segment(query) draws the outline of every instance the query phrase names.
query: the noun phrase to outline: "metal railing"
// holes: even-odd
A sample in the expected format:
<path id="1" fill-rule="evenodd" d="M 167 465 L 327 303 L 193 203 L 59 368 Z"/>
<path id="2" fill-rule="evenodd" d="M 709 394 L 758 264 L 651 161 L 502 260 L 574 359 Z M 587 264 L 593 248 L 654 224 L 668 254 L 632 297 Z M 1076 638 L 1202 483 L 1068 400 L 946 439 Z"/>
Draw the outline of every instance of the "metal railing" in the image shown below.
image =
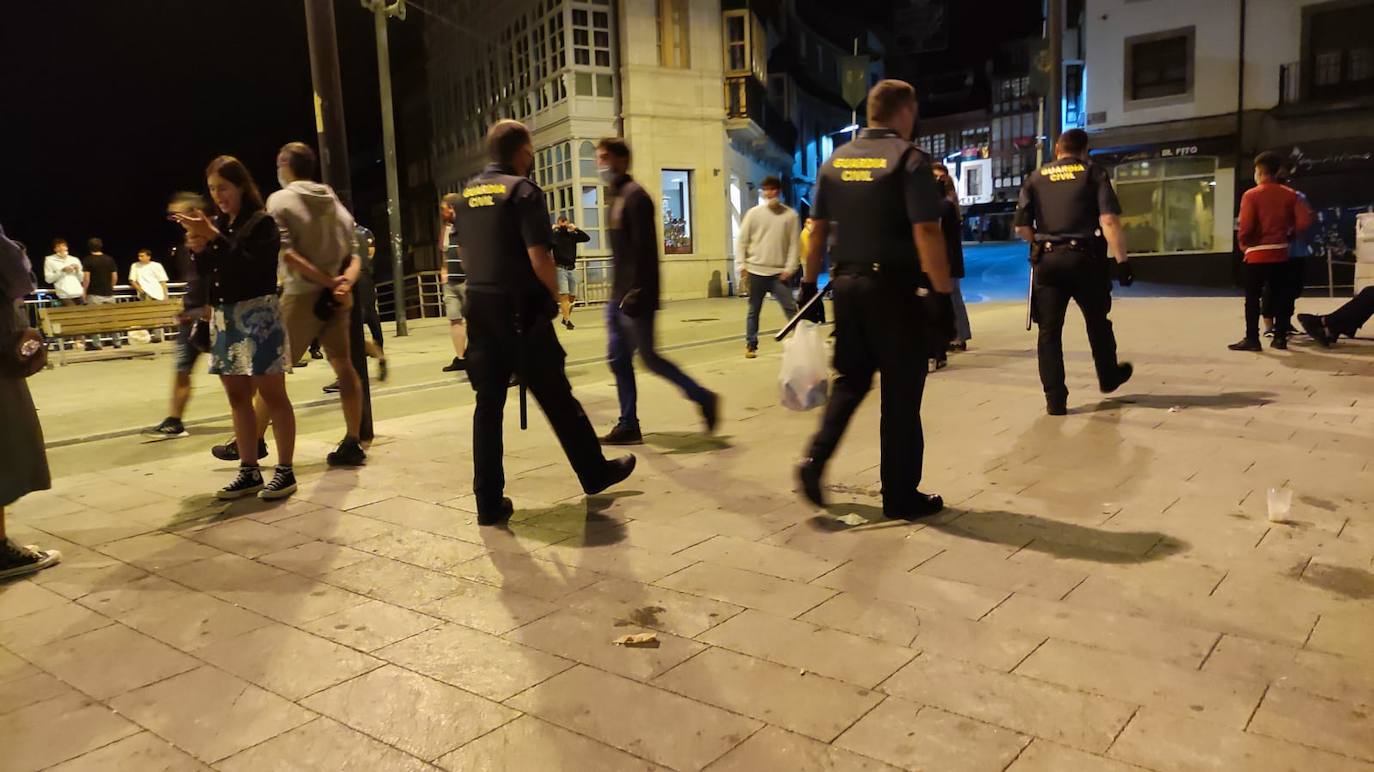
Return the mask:
<path id="1" fill-rule="evenodd" d="M 446 314 L 443 288 L 438 270 L 431 270 L 405 275 L 406 319 L 443 318 Z M 582 306 L 605 303 L 610 300 L 612 285 L 611 261 L 609 257 L 580 258 L 574 270 L 578 277 L 579 289 L 575 305 Z M 395 321 L 396 315 L 394 281 L 386 280 L 376 284 L 378 309 L 382 319 L 386 321 Z"/>

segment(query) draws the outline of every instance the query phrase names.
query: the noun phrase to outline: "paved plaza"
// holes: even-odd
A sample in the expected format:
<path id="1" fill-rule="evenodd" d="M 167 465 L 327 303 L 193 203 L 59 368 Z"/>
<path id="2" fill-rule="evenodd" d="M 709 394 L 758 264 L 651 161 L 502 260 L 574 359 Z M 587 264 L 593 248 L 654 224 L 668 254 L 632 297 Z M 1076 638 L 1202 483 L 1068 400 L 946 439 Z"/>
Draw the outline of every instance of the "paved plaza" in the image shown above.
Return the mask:
<path id="1" fill-rule="evenodd" d="M 681 346 L 670 355 L 724 397 L 720 434 L 702 436 L 695 409 L 661 380 L 640 374 L 645 439 L 635 476 L 605 496 L 583 498 L 546 423 L 532 405 L 530 431 L 518 432 L 514 398 L 507 407 L 507 480 L 518 511 L 509 529 L 477 527 L 471 493 L 471 389 L 434 381 L 448 354 L 445 330 L 431 325 L 393 349 L 397 381 L 377 393 L 377 438 L 365 468 L 327 471 L 322 458 L 341 432 L 335 409 L 305 410 L 296 461 L 302 489 L 285 503 L 217 505 L 209 496 L 232 472 L 204 449 L 228 431 L 211 380 L 203 378 L 195 437 L 156 444 L 126 435 L 53 448 L 54 490 L 22 499 L 10 514 L 13 537 L 64 551 L 61 566 L 0 588 L 0 770 L 117 770 L 785 770 L 1374 772 L 1374 342 L 1246 355 L 1224 349 L 1241 332 L 1239 299 L 1125 299 L 1113 313 L 1124 357 L 1136 363 L 1136 378 L 1110 399 L 1095 393 L 1080 316 L 1069 315 L 1069 417 L 1045 417 L 1022 305 L 976 305 L 972 349 L 930 380 L 925 399 L 927 489 L 944 494 L 947 512 L 916 524 L 880 519 L 876 392 L 863 406 L 827 476 L 831 509 L 818 512 L 793 493 L 792 466 L 820 416 L 778 407 L 779 347 L 766 341 L 757 360 L 742 359 L 743 304 L 725 299 L 667 306 L 664 339 Z M 105 433 L 160 420 L 168 361 L 87 364 L 31 380 L 51 437 L 81 436 L 61 409 L 124 369 L 147 365 L 145 381 L 130 375 Z M 599 429 L 609 428 L 617 412 L 594 313 L 584 312 L 567 342 L 576 390 Z M 325 377 L 315 365 L 291 381 L 297 400 L 313 399 Z M 1287 523 L 1267 519 L 1267 489 L 1293 492 Z M 652 646 L 614 645 L 615 638 L 652 632 Z M 1323 311 L 1336 301 L 1301 300 L 1301 310 Z"/>

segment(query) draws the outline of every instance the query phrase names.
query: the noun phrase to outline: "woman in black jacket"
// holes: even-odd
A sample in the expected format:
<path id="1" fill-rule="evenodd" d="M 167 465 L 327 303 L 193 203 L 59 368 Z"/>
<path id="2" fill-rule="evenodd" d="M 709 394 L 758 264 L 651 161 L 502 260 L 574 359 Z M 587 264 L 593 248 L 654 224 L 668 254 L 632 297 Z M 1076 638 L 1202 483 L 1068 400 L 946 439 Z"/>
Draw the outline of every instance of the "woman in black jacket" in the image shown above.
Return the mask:
<path id="1" fill-rule="evenodd" d="M 960 281 L 965 275 L 964 257 L 962 246 L 962 224 L 957 192 L 952 178 L 947 171 L 940 173 L 937 169 L 937 180 L 941 184 L 944 197 L 942 204 L 941 225 L 946 245 L 952 283 L 951 300 L 953 304 L 955 320 L 955 338 L 950 343 L 950 350 L 965 351 L 972 336 L 967 309 L 961 292 Z"/>
<path id="2" fill-rule="evenodd" d="M 295 433 L 294 411 L 286 391 L 285 376 L 290 369 L 287 340 L 277 297 L 277 267 L 280 238 L 276 222 L 264 210 L 262 196 L 246 167 L 232 156 L 219 156 L 206 169 L 207 187 L 219 213 L 211 216 L 203 212 L 176 212 L 171 216 L 187 230 L 187 243 L 195 256 L 196 272 L 205 279 L 205 288 L 212 311 L 211 372 L 220 376 L 231 407 L 240 464 L 238 476 L 215 495 L 222 499 L 234 499 L 256 493 L 263 500 L 287 497 L 297 488 L 292 468 Z M 275 476 L 265 485 L 258 463 L 259 449 L 257 425 L 252 402 L 255 392 L 261 395 L 269 410 L 278 452 Z"/>

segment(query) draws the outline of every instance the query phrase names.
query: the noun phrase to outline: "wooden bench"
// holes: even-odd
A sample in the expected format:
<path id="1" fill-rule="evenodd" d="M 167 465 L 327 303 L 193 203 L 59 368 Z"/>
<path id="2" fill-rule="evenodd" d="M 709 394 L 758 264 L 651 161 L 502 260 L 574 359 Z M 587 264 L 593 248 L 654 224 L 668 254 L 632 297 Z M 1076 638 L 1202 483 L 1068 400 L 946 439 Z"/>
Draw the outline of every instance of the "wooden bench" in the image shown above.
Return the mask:
<path id="1" fill-rule="evenodd" d="M 180 300 L 144 301 L 95 305 L 70 306 L 38 309 L 41 331 L 51 340 L 57 341 L 60 365 L 67 365 L 65 339 L 104 334 L 115 334 L 144 329 L 157 331 L 160 341 L 163 328 L 176 326 L 183 304 Z M 152 352 L 131 352 L 122 356 L 152 356 Z"/>

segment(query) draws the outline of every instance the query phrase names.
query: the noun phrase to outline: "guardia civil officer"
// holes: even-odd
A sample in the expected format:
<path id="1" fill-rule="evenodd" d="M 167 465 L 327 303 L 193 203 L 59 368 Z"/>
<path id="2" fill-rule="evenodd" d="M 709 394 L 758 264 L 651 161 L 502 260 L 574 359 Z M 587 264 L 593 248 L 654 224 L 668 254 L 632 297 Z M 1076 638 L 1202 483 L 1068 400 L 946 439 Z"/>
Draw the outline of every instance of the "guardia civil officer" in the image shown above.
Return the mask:
<path id="1" fill-rule="evenodd" d="M 949 293 L 952 286 L 940 222 L 941 200 L 928 157 L 910 142 L 917 112 L 915 89 L 903 81 L 883 80 L 873 87 L 867 98 L 868 126 L 853 141 L 837 149 L 821 170 L 815 190 L 811 215 L 815 222 L 806 259 L 804 295 L 814 294 L 824 246 L 832 227 L 836 237 L 831 248 L 835 326 L 834 366 L 837 376 L 825 416 L 798 471 L 803 494 L 817 506 L 823 505 L 820 478 L 853 414 L 870 389 L 875 372 L 881 372 L 881 471 L 883 511 L 888 518 L 912 519 L 936 513 L 944 506 L 940 496 L 920 492 L 924 446 L 920 415 L 930 341 L 947 342 L 949 332 L 930 330 L 919 292 Z M 943 295 L 929 304 L 934 308 L 951 309 Z"/>
<path id="2" fill-rule="evenodd" d="M 507 119 L 492 126 L 486 139 L 491 164 L 465 185 L 455 208 L 455 230 L 466 276 L 467 294 L 465 312 L 469 337 L 467 358 L 469 378 L 476 394 L 473 428 L 474 483 L 479 525 L 493 525 L 506 521 L 514 510 L 511 501 L 503 496 L 503 416 L 511 374 L 517 372 L 544 412 L 587 495 L 597 493 L 627 478 L 636 464 L 632 454 L 607 462 L 589 419 L 573 394 L 564 370 L 565 355 L 551 324 L 557 313 L 557 285 L 550 220 L 541 189 L 526 176 L 535 162 L 531 136 L 524 124 Z"/>
<path id="3" fill-rule="evenodd" d="M 1127 287 L 1134 281 L 1119 217 L 1121 209 L 1107 171 L 1088 157 L 1088 134 L 1079 128 L 1062 133 L 1055 146 L 1056 160 L 1030 174 L 1023 186 L 1015 219 L 1017 234 L 1032 244 L 1034 309 L 1039 323 L 1038 348 L 1039 371 L 1049 415 L 1066 415 L 1068 394 L 1063 361 L 1062 330 L 1069 300 L 1074 299 L 1083 314 L 1101 391 L 1109 394 L 1130 379 L 1133 369 L 1130 363 L 1118 363 L 1116 339 L 1108 316 L 1111 304 L 1111 275 L 1107 249 L 1115 256 L 1120 284 Z"/>

